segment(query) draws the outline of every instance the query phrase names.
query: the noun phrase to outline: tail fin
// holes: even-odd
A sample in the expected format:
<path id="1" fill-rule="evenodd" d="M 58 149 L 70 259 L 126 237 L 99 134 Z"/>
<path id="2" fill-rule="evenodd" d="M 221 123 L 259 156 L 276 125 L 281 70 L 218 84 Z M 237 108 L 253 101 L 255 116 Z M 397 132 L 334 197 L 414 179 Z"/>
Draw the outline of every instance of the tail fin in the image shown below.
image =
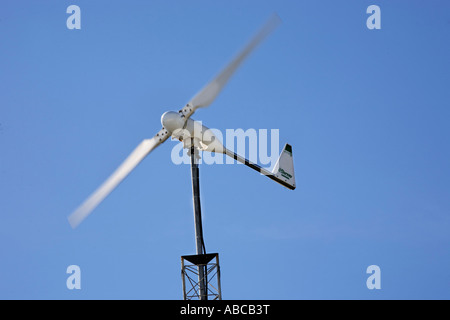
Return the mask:
<path id="1" fill-rule="evenodd" d="M 276 164 L 275 165 L 272 173 L 275 177 L 284 182 L 283 184 L 288 186 L 292 190 L 296 188 L 294 170 L 293 161 L 292 148 L 290 144 L 285 144 L 285 145 Z"/>

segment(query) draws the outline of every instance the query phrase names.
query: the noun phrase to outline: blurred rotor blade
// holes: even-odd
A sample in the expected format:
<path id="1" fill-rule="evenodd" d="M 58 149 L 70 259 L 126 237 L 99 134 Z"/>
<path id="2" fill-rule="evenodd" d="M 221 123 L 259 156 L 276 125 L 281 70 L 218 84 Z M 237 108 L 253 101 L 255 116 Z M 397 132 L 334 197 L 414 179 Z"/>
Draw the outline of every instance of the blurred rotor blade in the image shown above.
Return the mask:
<path id="1" fill-rule="evenodd" d="M 244 60 L 278 25 L 281 21 L 278 15 L 274 14 L 271 17 L 254 37 L 234 59 L 210 82 L 199 92 L 193 97 L 186 107 L 190 106 L 191 110 L 190 115 L 198 108 L 201 108 L 209 106 L 217 96 L 226 84 L 229 79 Z"/>
<path id="2" fill-rule="evenodd" d="M 103 184 L 68 217 L 69 222 L 72 228 L 76 228 L 124 179 L 148 154 L 159 145 L 165 141 L 169 136 L 166 130 L 163 128 L 154 138 L 143 140 L 117 169 L 113 173 Z"/>

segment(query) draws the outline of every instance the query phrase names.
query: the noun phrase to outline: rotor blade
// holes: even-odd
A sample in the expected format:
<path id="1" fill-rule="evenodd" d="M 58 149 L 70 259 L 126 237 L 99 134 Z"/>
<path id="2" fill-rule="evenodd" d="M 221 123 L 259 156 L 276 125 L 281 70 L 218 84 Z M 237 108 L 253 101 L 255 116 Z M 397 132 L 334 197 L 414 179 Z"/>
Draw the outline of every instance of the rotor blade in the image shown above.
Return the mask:
<path id="1" fill-rule="evenodd" d="M 150 139 L 143 140 L 127 158 L 100 187 L 68 217 L 69 222 L 72 228 L 76 228 L 123 180 L 147 155 L 160 144 L 165 141 L 168 137 L 167 131 L 163 128 L 156 136 Z"/>
<path id="2" fill-rule="evenodd" d="M 192 113 L 198 108 L 206 107 L 211 104 L 226 84 L 229 79 L 244 60 L 255 48 L 259 44 L 274 30 L 281 21 L 278 15 L 274 14 L 265 24 L 255 36 L 233 60 L 220 73 L 199 92 L 194 96 L 188 104 L 193 108 Z"/>

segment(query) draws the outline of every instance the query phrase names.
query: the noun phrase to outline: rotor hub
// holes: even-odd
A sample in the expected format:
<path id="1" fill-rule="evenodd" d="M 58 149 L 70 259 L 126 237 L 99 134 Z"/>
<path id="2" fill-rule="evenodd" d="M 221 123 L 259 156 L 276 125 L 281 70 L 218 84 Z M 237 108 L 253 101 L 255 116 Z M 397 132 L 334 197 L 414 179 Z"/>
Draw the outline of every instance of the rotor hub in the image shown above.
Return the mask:
<path id="1" fill-rule="evenodd" d="M 185 119 L 184 118 L 180 113 L 172 111 L 169 111 L 164 113 L 161 117 L 161 123 L 164 128 L 170 132 L 173 133 L 180 130 L 184 127 L 185 123 Z"/>

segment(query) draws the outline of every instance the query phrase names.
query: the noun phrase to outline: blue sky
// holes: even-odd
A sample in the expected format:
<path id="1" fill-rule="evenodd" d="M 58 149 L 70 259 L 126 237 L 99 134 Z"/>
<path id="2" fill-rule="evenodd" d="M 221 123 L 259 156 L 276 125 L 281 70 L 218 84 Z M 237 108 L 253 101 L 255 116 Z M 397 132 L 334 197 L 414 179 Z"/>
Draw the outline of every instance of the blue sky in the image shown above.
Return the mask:
<path id="1" fill-rule="evenodd" d="M 194 232 L 189 165 L 174 165 L 169 156 L 176 143 L 169 140 L 144 160 L 120 186 L 75 231 L 68 225 L 67 216 L 108 177 L 142 139 L 151 138 L 160 128 L 161 113 L 179 109 L 228 62 L 274 11 L 283 21 L 271 36 L 252 54 L 209 108 L 201 110 L 192 117 L 215 129 L 279 129 L 280 147 L 288 141 L 293 147 L 297 189 L 293 192 L 241 165 L 202 165 L 200 171 L 204 235 L 207 251 L 220 253 L 223 299 L 450 299 L 450 193 L 449 62 L 450 4 L 445 1 L 219 1 L 105 1 L 2 1 L 0 13 L 0 252 L 0 299 L 182 299 L 180 255 L 195 254 Z M 74 264 L 81 267 L 81 290 L 66 289 L 66 267 Z M 381 30 L 368 30 L 366 8 L 373 3 L 381 7 Z M 73 3 L 81 8 L 81 30 L 68 30 L 66 8 Z M 366 268 L 377 264 L 381 270 L 381 290 L 368 290 Z"/>

